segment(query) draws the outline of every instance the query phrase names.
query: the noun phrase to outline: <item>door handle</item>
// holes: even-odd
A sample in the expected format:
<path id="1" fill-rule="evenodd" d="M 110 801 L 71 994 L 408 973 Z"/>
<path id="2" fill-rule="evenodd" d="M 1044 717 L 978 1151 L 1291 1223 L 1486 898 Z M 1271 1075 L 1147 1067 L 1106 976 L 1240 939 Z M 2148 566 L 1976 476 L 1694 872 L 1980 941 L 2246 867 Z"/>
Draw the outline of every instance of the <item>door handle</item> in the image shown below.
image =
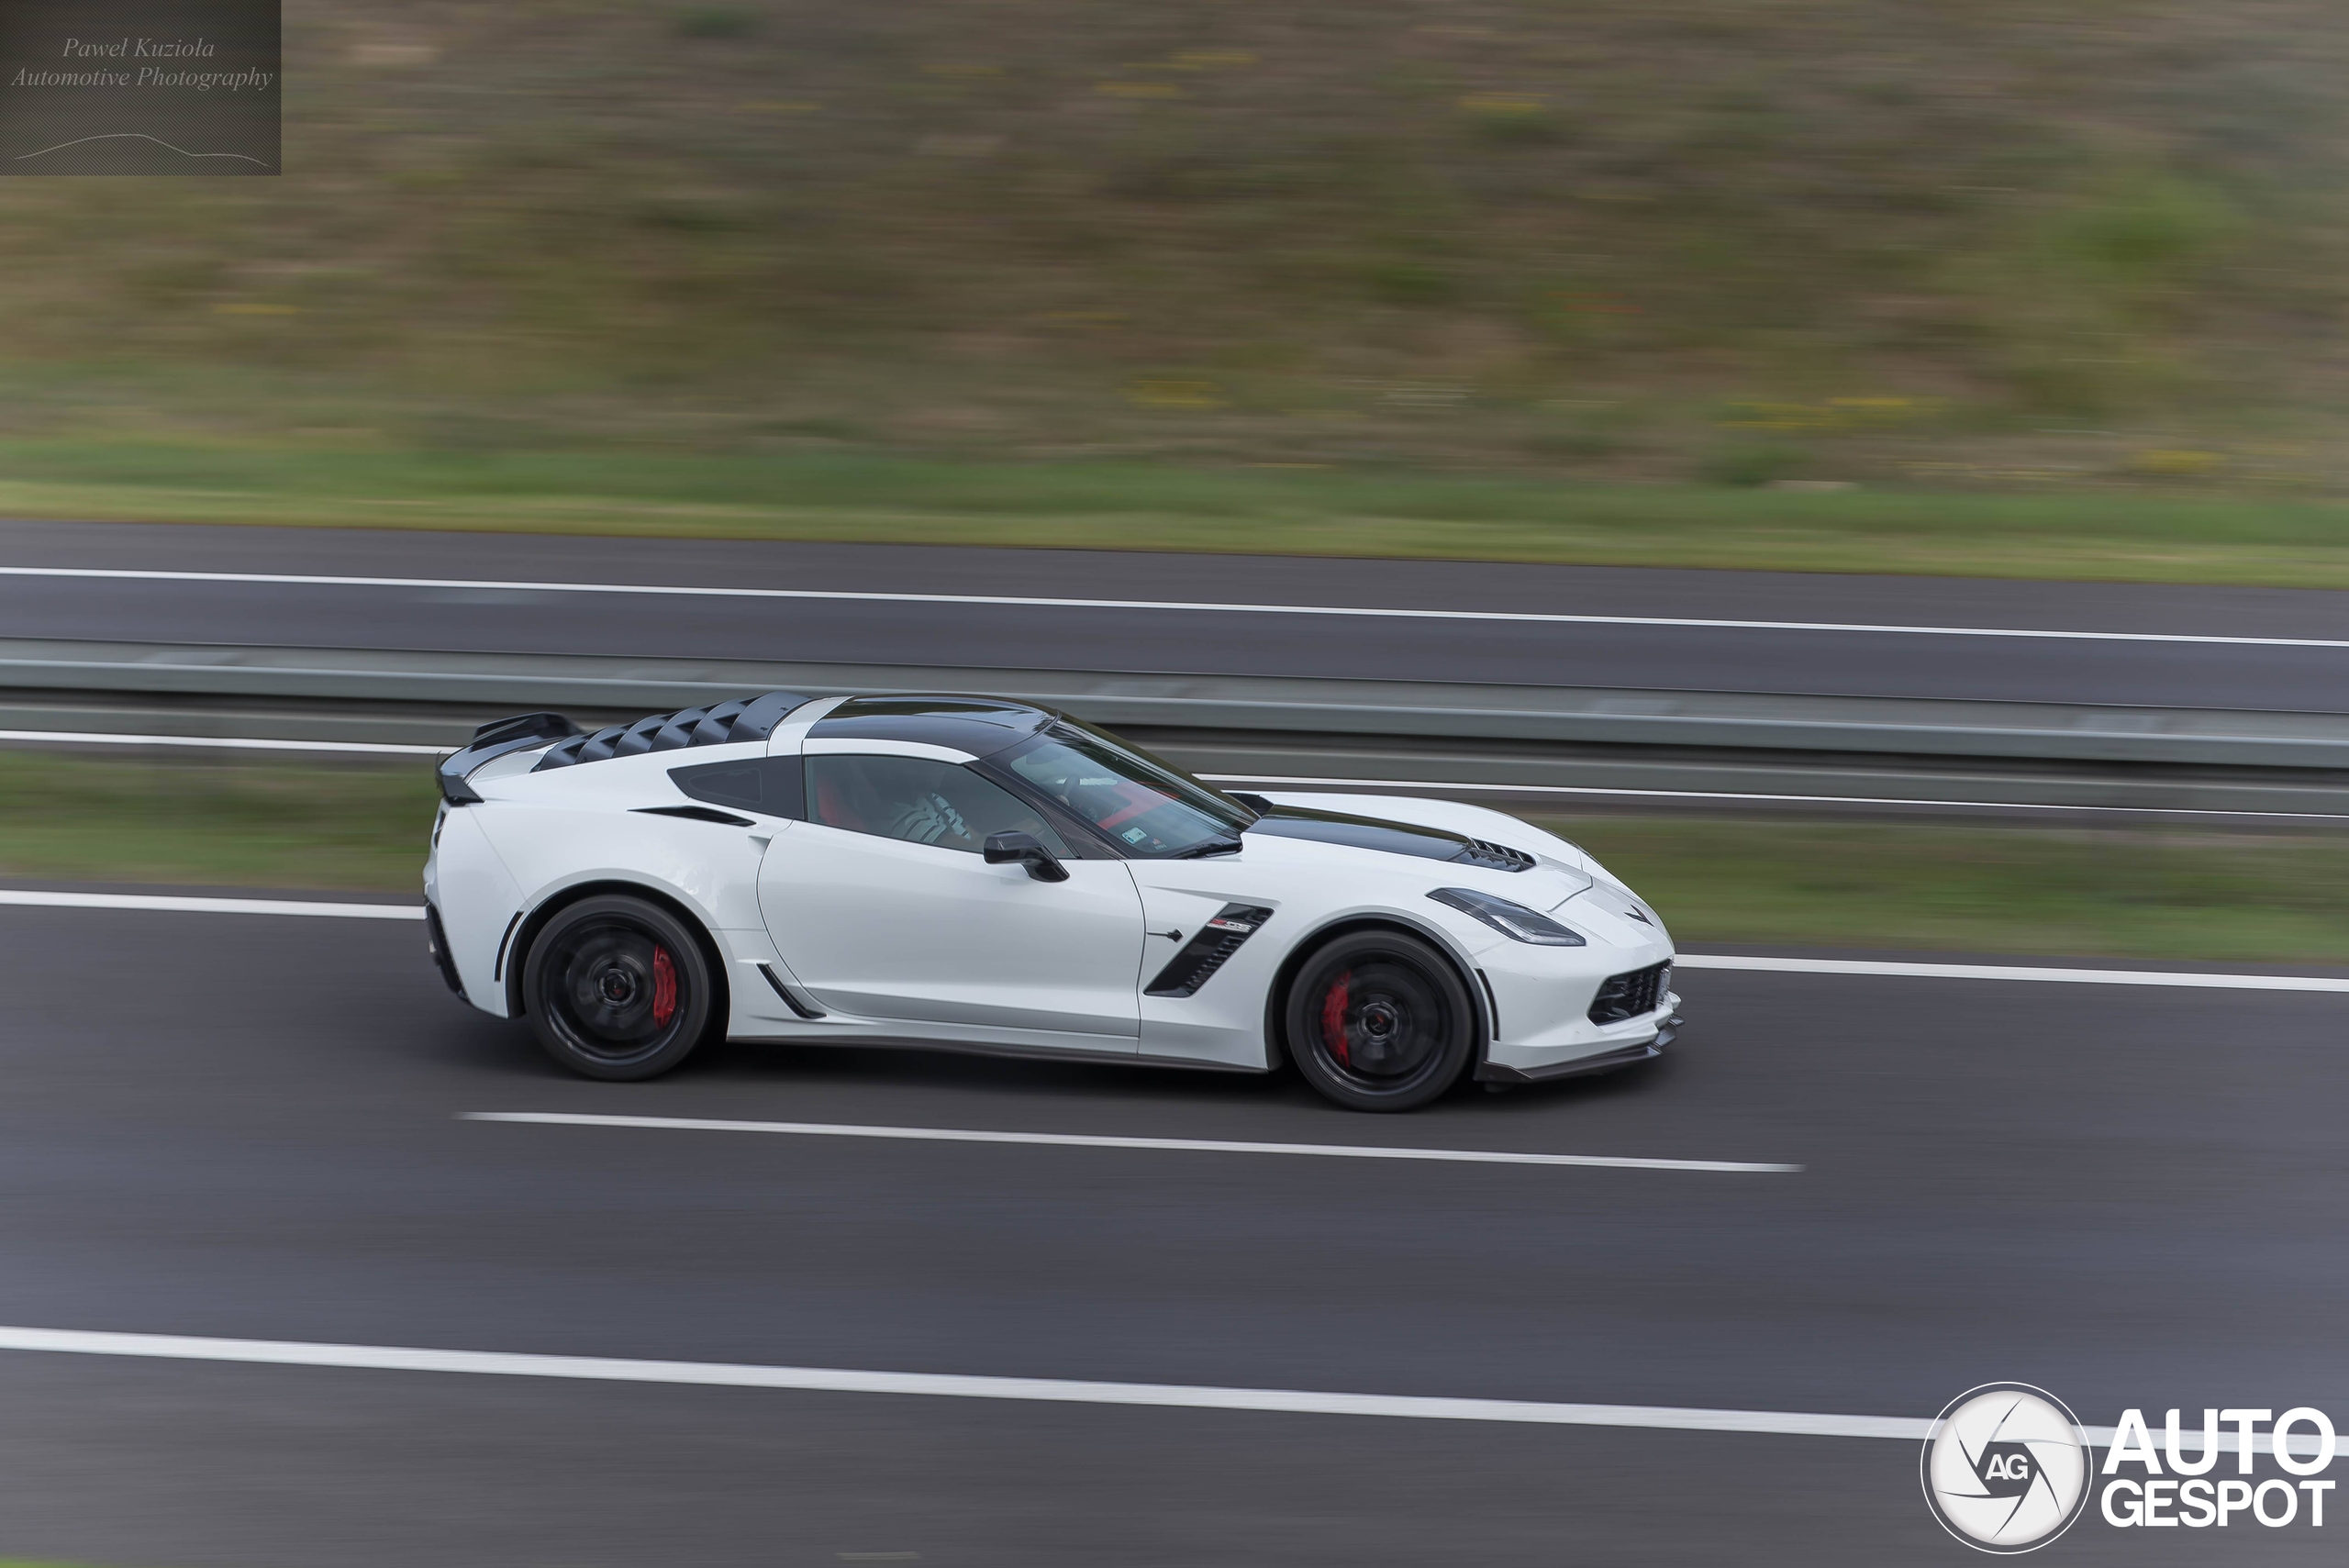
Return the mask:
<path id="1" fill-rule="evenodd" d="M 1159 937 L 1178 942 L 1183 940 L 1184 932 L 1177 929 L 1162 932 L 1146 930 L 1146 935 L 1153 937 Z"/>

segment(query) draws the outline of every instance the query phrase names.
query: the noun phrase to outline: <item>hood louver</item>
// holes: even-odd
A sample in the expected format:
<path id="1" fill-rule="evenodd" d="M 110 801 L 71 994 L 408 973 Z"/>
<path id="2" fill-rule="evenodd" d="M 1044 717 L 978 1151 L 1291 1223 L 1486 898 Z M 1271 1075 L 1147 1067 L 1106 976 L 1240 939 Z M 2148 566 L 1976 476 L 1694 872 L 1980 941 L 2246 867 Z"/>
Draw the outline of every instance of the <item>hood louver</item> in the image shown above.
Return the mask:
<path id="1" fill-rule="evenodd" d="M 1451 859 L 1458 862 L 1475 864 L 1513 873 L 1530 871 L 1536 863 L 1535 857 L 1521 851 L 1489 841 L 1471 839 L 1464 849 Z"/>

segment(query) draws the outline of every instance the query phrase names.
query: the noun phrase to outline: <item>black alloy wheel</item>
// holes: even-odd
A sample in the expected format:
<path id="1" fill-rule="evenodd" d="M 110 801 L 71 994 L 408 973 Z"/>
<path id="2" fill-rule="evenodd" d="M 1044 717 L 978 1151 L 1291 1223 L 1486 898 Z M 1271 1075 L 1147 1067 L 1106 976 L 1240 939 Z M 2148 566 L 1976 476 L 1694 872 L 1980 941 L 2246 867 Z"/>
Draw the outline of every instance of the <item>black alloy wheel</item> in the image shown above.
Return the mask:
<path id="1" fill-rule="evenodd" d="M 1453 967 L 1426 941 L 1394 931 L 1366 931 L 1338 937 L 1313 952 L 1297 972 L 1285 1004 L 1286 1036 L 1291 1056 L 1313 1087 L 1340 1105 L 1363 1111 L 1412 1110 L 1439 1097 L 1459 1079 L 1474 1053 L 1480 1028 L 1473 1001 Z"/>
<path id="2" fill-rule="evenodd" d="M 715 990 L 702 944 L 679 918 L 651 902 L 622 895 L 588 897 L 558 912 L 533 940 L 524 973 L 524 1002 L 540 1041 L 556 1061 L 584 1076 L 613 1081 L 640 1080 L 667 1072 L 684 1061 L 711 1025 Z"/>

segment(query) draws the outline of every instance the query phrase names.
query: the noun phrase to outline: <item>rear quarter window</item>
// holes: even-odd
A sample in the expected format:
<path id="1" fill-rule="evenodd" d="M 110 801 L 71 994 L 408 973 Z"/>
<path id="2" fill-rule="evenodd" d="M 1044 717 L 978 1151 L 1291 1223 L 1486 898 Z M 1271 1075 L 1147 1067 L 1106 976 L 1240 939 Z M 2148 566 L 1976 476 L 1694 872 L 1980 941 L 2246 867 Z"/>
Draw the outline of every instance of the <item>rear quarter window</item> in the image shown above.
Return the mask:
<path id="1" fill-rule="evenodd" d="M 753 811 L 769 816 L 801 819 L 805 814 L 801 758 L 793 756 L 752 759 L 672 769 L 669 775 L 681 791 L 691 798 L 717 806 Z"/>

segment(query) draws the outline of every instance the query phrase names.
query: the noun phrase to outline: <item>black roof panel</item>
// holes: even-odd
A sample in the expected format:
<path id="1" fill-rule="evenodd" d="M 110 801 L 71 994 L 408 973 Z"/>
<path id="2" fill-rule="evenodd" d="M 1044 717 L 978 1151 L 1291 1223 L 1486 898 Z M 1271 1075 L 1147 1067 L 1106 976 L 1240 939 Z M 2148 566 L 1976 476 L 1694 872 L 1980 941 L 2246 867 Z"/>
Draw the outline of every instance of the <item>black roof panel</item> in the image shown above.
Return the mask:
<path id="1" fill-rule="evenodd" d="M 982 757 L 1033 734 L 1056 717 L 1050 709 L 977 696 L 917 695 L 851 698 L 813 725 L 809 738 L 901 740 L 946 746 Z"/>

